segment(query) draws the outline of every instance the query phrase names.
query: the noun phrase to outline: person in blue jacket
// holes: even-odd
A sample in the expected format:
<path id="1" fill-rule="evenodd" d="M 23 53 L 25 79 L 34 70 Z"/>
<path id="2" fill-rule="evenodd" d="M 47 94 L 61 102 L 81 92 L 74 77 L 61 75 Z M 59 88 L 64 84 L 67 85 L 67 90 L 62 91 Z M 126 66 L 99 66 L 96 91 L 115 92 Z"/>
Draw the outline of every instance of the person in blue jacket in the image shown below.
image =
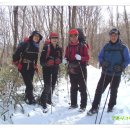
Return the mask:
<path id="1" fill-rule="evenodd" d="M 104 46 L 101 50 L 98 57 L 99 63 L 102 68 L 102 72 L 96 89 L 95 94 L 94 100 L 92 104 L 92 108 L 89 110 L 87 114 L 90 115 L 91 115 L 98 112 L 98 108 L 100 103 L 102 93 L 104 92 L 109 83 L 110 83 L 110 98 L 109 100 L 107 112 L 112 112 L 114 105 L 116 105 L 117 94 L 119 85 L 120 84 L 121 76 L 122 72 L 123 72 L 130 62 L 130 57 L 128 48 L 126 47 L 120 39 L 120 33 L 118 29 L 114 28 L 109 32 L 110 40 L 107 44 L 105 44 Z"/>

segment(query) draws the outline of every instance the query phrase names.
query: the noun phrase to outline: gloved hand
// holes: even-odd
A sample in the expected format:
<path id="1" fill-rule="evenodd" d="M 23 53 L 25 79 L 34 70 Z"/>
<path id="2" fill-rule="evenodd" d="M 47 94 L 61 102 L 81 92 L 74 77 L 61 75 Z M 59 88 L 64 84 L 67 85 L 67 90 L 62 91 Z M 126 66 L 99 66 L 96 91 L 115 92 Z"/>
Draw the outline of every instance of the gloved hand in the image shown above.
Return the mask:
<path id="1" fill-rule="evenodd" d="M 18 71 L 21 71 L 22 69 L 22 64 L 20 63 L 16 66 L 18 67 Z"/>
<path id="2" fill-rule="evenodd" d="M 55 63 L 57 65 L 59 65 L 61 63 L 61 59 L 60 58 L 56 58 Z"/>
<path id="3" fill-rule="evenodd" d="M 78 54 L 75 55 L 76 60 L 81 60 L 81 56 Z"/>
<path id="4" fill-rule="evenodd" d="M 37 73 L 39 73 L 38 65 L 36 64 L 35 66 L 34 64 L 34 68 Z"/>
<path id="5" fill-rule="evenodd" d="M 113 68 L 114 72 L 118 73 L 124 71 L 124 68 L 120 65 L 115 65 Z"/>
<path id="6" fill-rule="evenodd" d="M 46 65 L 49 67 L 54 65 L 54 61 L 55 60 L 51 59 L 47 61 Z"/>
<path id="7" fill-rule="evenodd" d="M 105 61 L 101 63 L 102 69 L 107 69 L 109 66 L 109 62 Z"/>
<path id="8" fill-rule="evenodd" d="M 67 61 L 65 57 L 62 62 L 63 64 L 67 64 Z"/>

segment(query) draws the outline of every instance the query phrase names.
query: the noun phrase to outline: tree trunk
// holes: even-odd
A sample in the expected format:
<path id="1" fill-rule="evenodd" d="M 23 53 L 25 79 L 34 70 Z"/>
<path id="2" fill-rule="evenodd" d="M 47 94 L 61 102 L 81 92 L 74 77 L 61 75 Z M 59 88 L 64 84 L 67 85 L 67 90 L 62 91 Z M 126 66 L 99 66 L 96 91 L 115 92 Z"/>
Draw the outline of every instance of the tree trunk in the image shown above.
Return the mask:
<path id="1" fill-rule="evenodd" d="M 71 23 L 71 8 L 72 7 L 68 6 L 69 12 L 69 30 L 72 28 Z"/>
<path id="2" fill-rule="evenodd" d="M 17 44 L 18 32 L 18 6 L 14 6 L 13 10 L 14 20 L 14 42 L 13 51 L 17 50 L 16 49 Z"/>
<path id="3" fill-rule="evenodd" d="M 22 37 L 21 37 L 23 40 L 24 32 L 25 22 L 25 18 L 26 6 L 25 6 L 23 10 L 23 18 L 21 19 L 23 19 L 22 32 Z"/>
<path id="4" fill-rule="evenodd" d="M 127 42 L 130 49 L 130 36 L 129 27 L 128 16 L 126 11 L 126 7 L 124 5 L 124 18 L 126 29 L 127 38 Z"/>
<path id="5" fill-rule="evenodd" d="M 61 8 L 61 19 L 60 23 L 61 27 L 61 42 L 63 51 L 64 53 L 64 32 L 63 27 L 64 29 L 63 25 L 64 27 L 63 22 L 63 5 Z"/>
<path id="6" fill-rule="evenodd" d="M 72 11 L 72 28 L 76 28 L 76 6 L 73 6 Z"/>
<path id="7" fill-rule="evenodd" d="M 118 7 L 117 5 L 116 12 L 117 12 L 116 23 L 117 28 L 119 28 L 119 16 Z"/>

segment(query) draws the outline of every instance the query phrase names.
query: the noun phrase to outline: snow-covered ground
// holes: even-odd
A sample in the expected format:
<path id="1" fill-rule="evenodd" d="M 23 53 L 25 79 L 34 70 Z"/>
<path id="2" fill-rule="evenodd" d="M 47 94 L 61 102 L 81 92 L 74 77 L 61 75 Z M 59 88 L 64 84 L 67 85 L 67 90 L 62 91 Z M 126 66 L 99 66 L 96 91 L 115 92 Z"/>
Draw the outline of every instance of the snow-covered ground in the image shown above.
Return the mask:
<path id="1" fill-rule="evenodd" d="M 45 113 L 42 112 L 42 107 L 38 105 L 32 106 L 34 105 L 28 105 L 24 103 L 23 106 L 25 111 L 24 115 L 20 110 L 20 107 L 17 107 L 12 116 L 12 120 L 11 122 L 0 120 L 0 124 L 6 124 L 10 123 L 15 124 L 94 124 L 95 122 L 96 115 L 90 116 L 86 116 L 87 111 L 91 108 L 91 103 L 88 97 L 88 102 L 87 106 L 86 111 L 82 113 L 78 112 L 79 108 L 72 110 L 68 110 L 70 99 L 69 101 L 68 95 L 67 82 L 65 79 L 61 79 L 59 83 L 59 96 L 58 96 L 54 93 L 53 100 L 55 103 L 55 107 L 52 107 L 52 112 L 51 110 L 51 106 L 47 106 L 49 107 L 49 112 L 45 114 Z M 106 105 L 101 123 L 102 124 L 116 124 L 120 125 L 125 124 L 130 124 L 130 82 L 125 83 L 123 77 L 119 88 L 118 91 L 117 105 L 114 107 L 114 111 L 112 113 L 108 113 L 106 112 L 107 108 L 107 105 Z M 100 78 L 101 70 L 95 68 L 91 66 L 88 66 L 88 75 L 87 84 L 88 88 L 91 98 L 91 100 L 93 100 L 95 92 L 96 87 L 99 79 Z M 107 88 L 102 97 L 100 109 L 98 117 L 97 123 L 98 125 L 99 121 L 104 103 L 105 101 L 108 90 L 108 88 Z M 78 101 L 80 105 L 80 92 L 78 95 Z M 40 86 L 40 82 L 36 84 Z M 70 87 L 70 83 L 68 86 Z"/>

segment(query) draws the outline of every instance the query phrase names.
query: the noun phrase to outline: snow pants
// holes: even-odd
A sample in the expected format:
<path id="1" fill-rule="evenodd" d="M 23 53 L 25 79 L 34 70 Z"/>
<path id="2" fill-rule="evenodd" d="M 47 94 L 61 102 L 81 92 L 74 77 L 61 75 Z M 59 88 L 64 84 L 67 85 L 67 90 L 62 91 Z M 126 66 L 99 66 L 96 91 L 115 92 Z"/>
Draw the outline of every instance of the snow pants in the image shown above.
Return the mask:
<path id="1" fill-rule="evenodd" d="M 71 107 L 72 105 L 75 106 L 77 105 L 77 96 L 78 90 L 80 91 L 80 95 L 81 99 L 80 106 L 82 108 L 86 108 L 87 102 L 87 97 L 86 86 L 86 82 L 85 84 L 87 77 L 87 71 L 86 66 L 81 66 L 82 70 L 81 71 L 83 72 L 83 76 L 81 72 L 78 74 L 69 74 L 71 86 L 70 90 L 71 96 L 70 94 L 71 102 Z"/>
<path id="2" fill-rule="evenodd" d="M 115 105 L 116 105 L 117 94 L 119 85 L 120 84 L 121 76 L 115 76 L 114 75 L 113 82 L 112 79 L 113 76 L 112 76 L 102 73 L 100 78 L 96 89 L 95 94 L 94 100 L 92 106 L 93 109 L 97 109 L 99 104 L 100 104 L 101 98 L 102 93 L 104 92 L 109 83 L 110 83 L 111 83 L 110 87 L 110 97 L 108 106 L 109 108 L 113 108 L 114 106 Z M 111 82 L 112 81 L 112 84 Z"/>
<path id="3" fill-rule="evenodd" d="M 42 68 L 43 72 L 44 87 L 44 89 L 41 96 L 41 102 L 42 106 L 46 108 L 46 103 L 49 103 L 50 105 L 51 101 L 51 95 L 52 97 L 51 92 L 51 87 L 52 89 L 52 94 L 55 88 L 55 86 L 57 79 L 58 74 L 59 66 L 54 66 L 52 67 L 44 67 Z"/>
<path id="4" fill-rule="evenodd" d="M 34 69 L 34 65 L 32 64 L 31 63 L 29 69 L 27 69 L 27 65 L 28 64 L 24 63 L 20 72 L 23 78 L 24 82 L 26 86 L 25 93 L 25 98 L 31 101 L 32 100 L 34 99 L 33 92 L 33 82 L 32 84 L 34 75 L 35 70 Z"/>

